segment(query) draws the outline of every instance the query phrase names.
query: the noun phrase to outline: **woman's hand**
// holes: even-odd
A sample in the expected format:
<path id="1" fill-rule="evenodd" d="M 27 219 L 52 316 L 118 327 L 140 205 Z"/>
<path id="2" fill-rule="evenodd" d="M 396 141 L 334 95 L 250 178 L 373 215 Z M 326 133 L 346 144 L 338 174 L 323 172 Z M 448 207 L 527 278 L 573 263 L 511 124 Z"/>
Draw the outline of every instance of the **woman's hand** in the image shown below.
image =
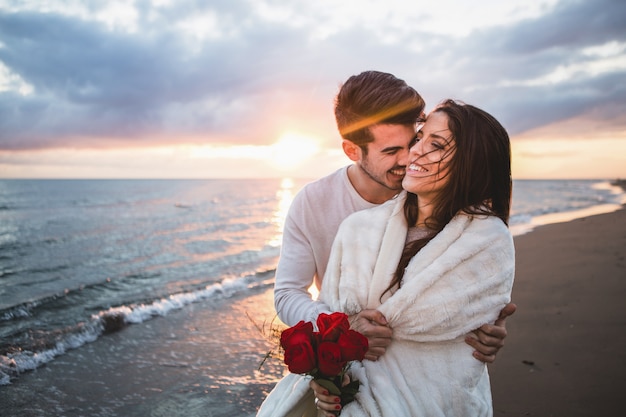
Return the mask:
<path id="1" fill-rule="evenodd" d="M 315 382 L 315 380 L 311 380 L 309 385 L 314 392 L 315 396 L 316 407 L 323 412 L 326 417 L 335 417 L 337 412 L 341 410 L 341 398 L 338 396 L 330 394 L 327 389 Z M 347 385 L 350 381 L 349 377 L 346 373 L 344 376 L 342 385 Z"/>

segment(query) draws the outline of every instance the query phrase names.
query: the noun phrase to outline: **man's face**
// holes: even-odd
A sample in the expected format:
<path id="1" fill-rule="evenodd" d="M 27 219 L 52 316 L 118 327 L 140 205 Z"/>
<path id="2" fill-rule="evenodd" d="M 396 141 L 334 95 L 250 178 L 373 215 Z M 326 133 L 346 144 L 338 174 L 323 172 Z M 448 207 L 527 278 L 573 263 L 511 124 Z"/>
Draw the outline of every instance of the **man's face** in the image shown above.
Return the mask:
<path id="1" fill-rule="evenodd" d="M 370 131 L 375 139 L 373 142 L 368 143 L 368 150 L 367 155 L 363 154 L 361 159 L 357 164 L 359 167 L 370 179 L 388 189 L 400 191 L 402 188 L 402 180 L 404 176 L 407 163 L 409 145 L 415 136 L 415 130 L 414 126 L 408 125 L 386 124 L 379 124 L 370 127 Z"/>

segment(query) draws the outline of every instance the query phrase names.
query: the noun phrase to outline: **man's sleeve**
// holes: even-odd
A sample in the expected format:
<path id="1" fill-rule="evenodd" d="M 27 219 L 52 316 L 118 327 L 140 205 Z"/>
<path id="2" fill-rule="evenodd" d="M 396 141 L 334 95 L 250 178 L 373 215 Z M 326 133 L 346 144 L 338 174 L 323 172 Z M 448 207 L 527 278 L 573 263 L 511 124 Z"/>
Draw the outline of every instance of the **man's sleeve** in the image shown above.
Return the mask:
<path id="1" fill-rule="evenodd" d="M 316 265 L 313 247 L 311 241 L 311 233 L 307 233 L 306 216 L 311 214 L 304 203 L 303 195 L 297 195 L 289 210 L 285 223 L 280 257 L 276 272 L 274 295 L 275 308 L 280 319 L 288 326 L 293 326 L 301 320 L 315 322 L 318 315 L 323 312 L 330 313 L 329 308 L 323 303 L 313 300 L 308 290 L 313 283 L 316 272 Z"/>

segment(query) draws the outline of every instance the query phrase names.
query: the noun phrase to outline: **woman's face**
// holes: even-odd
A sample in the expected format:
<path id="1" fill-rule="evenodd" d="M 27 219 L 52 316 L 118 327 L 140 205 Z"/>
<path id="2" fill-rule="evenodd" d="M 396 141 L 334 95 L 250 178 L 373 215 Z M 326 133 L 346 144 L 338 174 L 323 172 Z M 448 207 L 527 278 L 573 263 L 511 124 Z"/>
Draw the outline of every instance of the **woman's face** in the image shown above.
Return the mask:
<path id="1" fill-rule="evenodd" d="M 402 183 L 404 189 L 421 197 L 433 197 L 439 193 L 448 180 L 449 163 L 455 151 L 454 140 L 448 126 L 448 116 L 442 112 L 432 111 L 422 128 L 418 131 L 415 142 L 410 148 L 408 163 L 405 176 Z"/>

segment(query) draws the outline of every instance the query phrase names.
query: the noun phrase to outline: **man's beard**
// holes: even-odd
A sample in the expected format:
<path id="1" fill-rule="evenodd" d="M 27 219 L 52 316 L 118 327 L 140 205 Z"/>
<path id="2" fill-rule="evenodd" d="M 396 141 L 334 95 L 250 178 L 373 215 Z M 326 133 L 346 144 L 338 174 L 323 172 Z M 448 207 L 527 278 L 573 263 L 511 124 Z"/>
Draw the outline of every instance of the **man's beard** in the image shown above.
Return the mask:
<path id="1" fill-rule="evenodd" d="M 401 179 L 397 184 L 390 184 L 386 182 L 384 177 L 382 178 L 373 174 L 369 169 L 369 164 L 367 163 L 367 159 L 364 159 L 361 164 L 358 164 L 359 167 L 370 179 L 384 187 L 390 190 L 396 191 L 400 191 L 402 188 L 402 183 Z M 393 168 L 385 172 L 384 176 L 390 171 L 396 169 L 404 169 L 405 167 L 398 166 L 394 166 Z"/>

